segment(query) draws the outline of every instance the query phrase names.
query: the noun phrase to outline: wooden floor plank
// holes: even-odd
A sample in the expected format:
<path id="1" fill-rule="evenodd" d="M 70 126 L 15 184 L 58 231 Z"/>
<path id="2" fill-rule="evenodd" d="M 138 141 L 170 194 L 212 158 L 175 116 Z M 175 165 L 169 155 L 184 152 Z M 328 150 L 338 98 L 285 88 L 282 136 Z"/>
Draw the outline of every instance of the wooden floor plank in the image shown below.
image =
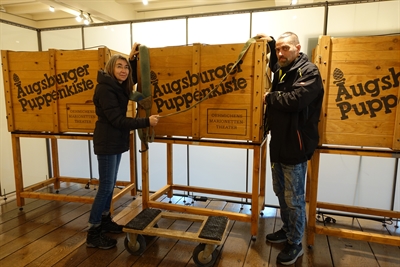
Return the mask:
<path id="1" fill-rule="evenodd" d="M 379 266 L 377 261 L 373 254 L 372 250 L 367 242 L 363 241 L 344 238 L 333 236 L 328 237 L 332 255 L 332 259 L 335 267 L 343 267 L 354 266 L 356 263 L 359 266 L 368 267 L 372 267 Z M 344 229 L 361 230 L 357 220 L 352 218 L 341 216 L 333 216 L 337 223 L 330 223 L 329 226 L 335 227 L 339 227 Z"/>
<path id="2" fill-rule="evenodd" d="M 400 247 L 370 242 L 369 244 L 372 250 L 374 255 L 380 266 L 391 267 L 396 267 L 400 266 Z M 389 230 L 393 225 L 384 224 L 381 222 L 373 220 L 361 219 L 357 219 L 362 230 L 374 233 L 385 234 L 392 234 L 394 231 Z"/>
<path id="3" fill-rule="evenodd" d="M 4 266 L 12 266 L 13 262 L 18 261 L 25 266 L 65 240 L 71 236 L 82 230 L 85 226 L 86 219 L 83 215 L 88 212 L 89 208 L 88 205 L 80 205 L 77 209 L 56 219 L 50 224 L 45 224 L 37 229 L 29 233 L 23 237 L 23 243 L 20 237 L 15 242 L 11 242 L 2 250 L 1 254 L 10 252 L 8 250 L 14 250 L 13 253 L 3 259 Z M 76 218 L 78 215 L 79 217 L 71 221 L 72 218 Z M 64 225 L 66 227 L 59 227 Z"/>
<path id="4" fill-rule="evenodd" d="M 115 248 L 108 250 L 103 250 L 95 248 L 86 248 L 87 223 L 88 225 L 89 211 L 85 218 L 85 234 L 80 242 L 81 244 L 77 250 L 63 258 L 60 262 L 59 262 L 54 266 L 66 266 L 65 263 L 69 266 L 107 266 L 125 250 L 123 239 L 125 234 L 111 234 L 107 233 L 110 237 L 115 238 L 118 240 L 117 246 Z M 141 199 L 133 200 L 131 195 L 126 194 L 120 199 L 114 203 L 114 210 L 113 217 L 118 218 L 120 212 L 126 209 L 127 205 L 133 206 L 133 207 L 141 205 Z M 117 223 L 120 223 L 119 220 L 116 220 Z"/>
<path id="5" fill-rule="evenodd" d="M 21 210 L 16 204 L 16 200 L 9 202 L 5 203 L 2 207 L 2 212 L 0 215 L 0 224 L 4 223 L 10 220 L 20 217 L 25 217 L 25 214 L 50 203 L 48 200 L 32 199 L 27 198 L 26 205 L 24 205 Z M 71 186 L 66 188 L 63 188 L 59 191 L 68 194 L 73 193 L 81 189 L 80 185 Z M 51 187 L 47 187 L 39 191 L 51 193 L 55 193 L 55 190 Z"/>
<path id="6" fill-rule="evenodd" d="M 247 253 L 243 253 L 244 251 L 248 251 L 248 247 L 250 246 L 251 238 L 251 233 L 250 224 L 246 222 L 232 221 L 233 225 L 223 246 L 221 250 L 220 256 L 215 266 L 229 266 L 234 267 L 239 266 L 243 266 L 245 259 Z M 236 204 L 230 204 L 233 206 L 229 209 L 236 212 L 240 212 L 246 214 L 251 214 L 250 208 L 251 206 L 247 204 L 246 205 Z"/>
<path id="7" fill-rule="evenodd" d="M 273 232 L 276 220 L 277 211 L 276 208 L 270 208 L 266 207 L 262 212 L 264 214 L 260 217 L 260 221 L 257 235 L 256 240 L 250 243 L 250 248 L 246 256 L 245 264 L 242 266 L 248 267 L 269 266 L 271 251 L 271 244 L 267 243 L 265 236 L 269 233 Z"/>
<path id="8" fill-rule="evenodd" d="M 109 250 L 86 248 L 87 223 L 91 206 L 88 204 L 31 199 L 27 199 L 21 212 L 17 206 L 15 197 L 0 201 L 0 266 L 25 266 L 29 267 L 38 266 L 86 266 L 119 266 L 148 267 L 152 266 L 167 267 L 197 267 L 192 258 L 193 251 L 197 243 L 176 238 L 145 237 L 147 247 L 142 256 L 135 256 L 126 251 L 124 243 L 127 234 L 107 234 L 118 240 L 117 246 Z M 280 229 L 281 224 L 279 209 L 273 208 L 264 208 L 263 214 L 259 219 L 258 233 L 255 240 L 251 240 L 250 223 L 230 220 L 227 233 L 222 243 L 217 249 L 217 260 L 213 267 L 283 267 L 276 263 L 276 258 L 284 245 L 267 243 L 265 239 L 266 234 Z M 373 266 L 386 267 L 400 266 L 400 248 L 376 243 L 316 234 L 314 245 L 310 250 L 305 243 L 307 238 L 303 239 L 304 255 L 294 264 L 288 267 L 346 267 L 351 266 L 369 267 Z M 382 233 L 400 236 L 400 229 L 388 222 L 384 227 L 381 222 L 333 215 L 337 222 L 328 226 L 349 229 L 359 229 L 373 233 Z M 159 200 L 165 202 L 170 202 L 180 205 L 194 206 L 226 211 L 250 213 L 250 205 L 229 202 L 222 200 L 210 199 L 205 202 L 192 202 L 190 197 L 175 196 L 170 199 L 163 195 Z M 140 195 L 133 197 L 127 194 L 114 203 L 114 222 L 124 225 L 133 219 L 142 209 L 142 200 Z M 200 227 L 200 223 L 183 220 L 161 219 L 158 226 L 181 231 L 196 232 Z M 60 190 L 64 193 L 83 195 L 93 195 L 97 192 L 92 187 L 89 191 L 81 185 L 62 183 Z M 50 187 L 43 190 L 54 191 Z"/>

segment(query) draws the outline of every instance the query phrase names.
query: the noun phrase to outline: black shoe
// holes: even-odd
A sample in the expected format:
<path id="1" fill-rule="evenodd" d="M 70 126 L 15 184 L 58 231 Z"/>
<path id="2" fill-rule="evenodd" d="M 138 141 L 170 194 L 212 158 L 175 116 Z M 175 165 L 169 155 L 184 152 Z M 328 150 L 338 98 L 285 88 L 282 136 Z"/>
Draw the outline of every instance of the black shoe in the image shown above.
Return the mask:
<path id="1" fill-rule="evenodd" d="M 102 228 L 103 227 L 99 226 L 97 227 L 91 227 L 88 231 L 86 243 L 87 247 L 91 247 L 95 248 L 96 247 L 102 249 L 109 249 L 117 245 L 117 240 L 111 238 L 107 236 L 102 233 Z"/>
<path id="2" fill-rule="evenodd" d="M 101 224 L 102 228 L 102 232 L 118 233 L 122 233 L 123 226 L 119 225 L 115 222 L 112 219 L 110 214 L 106 215 L 108 216 L 102 216 L 102 220 Z"/>
<path id="3" fill-rule="evenodd" d="M 282 243 L 287 241 L 287 239 L 286 232 L 282 229 L 279 230 L 273 233 L 266 235 L 266 240 L 272 243 Z"/>
<path id="4" fill-rule="evenodd" d="M 304 252 L 303 253 L 302 245 L 301 243 L 297 245 L 298 244 L 291 244 L 287 243 L 284 249 L 279 253 L 277 257 L 277 261 L 283 265 L 290 265 L 294 263 L 295 263 L 298 258 L 298 257 L 302 256 Z"/>

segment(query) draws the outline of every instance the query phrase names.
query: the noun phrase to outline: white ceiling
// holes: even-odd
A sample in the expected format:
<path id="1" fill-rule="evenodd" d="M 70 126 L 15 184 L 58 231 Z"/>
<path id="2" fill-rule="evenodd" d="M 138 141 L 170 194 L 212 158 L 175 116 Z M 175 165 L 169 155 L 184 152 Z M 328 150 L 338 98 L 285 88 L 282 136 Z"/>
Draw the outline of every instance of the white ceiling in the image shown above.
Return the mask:
<path id="1" fill-rule="evenodd" d="M 148 0 L 148 4 L 144 5 L 141 0 L 0 0 L 0 19 L 35 28 L 43 28 L 75 26 L 80 24 L 74 19 L 82 11 L 85 13 L 90 13 L 94 23 L 102 23 L 124 21 L 128 21 L 193 15 L 217 12 L 236 11 L 251 9 L 257 9 L 278 6 L 290 6 L 290 0 Z M 315 2 L 325 2 L 317 0 L 299 0 L 299 4 L 307 4 Z M 55 12 L 48 11 L 50 6 L 54 7 Z"/>

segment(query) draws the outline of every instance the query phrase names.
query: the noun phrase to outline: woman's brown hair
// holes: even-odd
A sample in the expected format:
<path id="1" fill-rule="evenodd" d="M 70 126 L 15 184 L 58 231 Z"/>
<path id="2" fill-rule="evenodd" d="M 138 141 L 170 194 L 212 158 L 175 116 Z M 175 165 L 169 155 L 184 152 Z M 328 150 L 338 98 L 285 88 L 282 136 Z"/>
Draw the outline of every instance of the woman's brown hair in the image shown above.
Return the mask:
<path id="1" fill-rule="evenodd" d="M 116 65 L 117 60 L 120 59 L 124 60 L 127 64 L 129 69 L 129 73 L 128 77 L 122 84 L 124 85 L 125 89 L 128 94 L 129 95 L 133 88 L 134 83 L 132 77 L 132 69 L 130 64 L 126 57 L 123 56 L 119 54 L 116 54 L 112 56 L 106 64 L 104 71 L 110 76 L 114 79 L 117 80 L 114 74 L 114 70 Z"/>

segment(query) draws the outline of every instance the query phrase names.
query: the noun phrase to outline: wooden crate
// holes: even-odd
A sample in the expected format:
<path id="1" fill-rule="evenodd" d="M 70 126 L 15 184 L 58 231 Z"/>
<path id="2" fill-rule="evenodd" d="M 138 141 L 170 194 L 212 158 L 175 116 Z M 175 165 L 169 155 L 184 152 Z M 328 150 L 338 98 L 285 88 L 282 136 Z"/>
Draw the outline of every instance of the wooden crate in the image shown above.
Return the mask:
<path id="1" fill-rule="evenodd" d="M 321 36 L 314 52 L 314 61 L 318 66 L 325 83 L 325 99 L 320 130 L 322 138 L 320 143 L 325 144 L 388 148 L 395 150 L 400 150 L 400 115 L 397 108 L 400 94 L 399 86 L 400 76 L 400 35 L 388 35 L 386 36 L 352 37 L 344 38 L 332 38 L 328 36 Z"/>
<path id="2" fill-rule="evenodd" d="M 318 183 L 320 164 L 320 157 L 322 153 L 331 154 L 398 158 L 400 151 L 400 131 L 399 127 L 400 115 L 397 106 L 399 97 L 400 65 L 400 35 L 381 36 L 334 38 L 327 36 L 321 36 L 317 46 L 313 52 L 313 59 L 320 69 L 326 91 L 320 125 L 321 145 L 315 152 L 309 163 L 307 174 L 307 186 L 308 218 L 315 218 L 317 209 L 330 210 L 349 213 L 364 214 L 368 216 L 379 216 L 383 218 L 400 218 L 400 211 L 386 210 L 364 207 L 322 202 L 317 202 Z M 400 237 L 365 231 L 351 231 L 334 227 L 317 225 L 315 219 L 309 219 L 308 227 L 307 243 L 313 246 L 315 233 L 323 234 L 396 246 L 400 246 Z"/>
<path id="3" fill-rule="evenodd" d="M 159 114 L 164 116 L 155 129 L 156 136 L 178 136 L 191 137 L 195 139 L 205 138 L 242 140 L 258 142 L 263 138 L 262 124 L 263 114 L 263 100 L 266 65 L 267 61 L 266 50 L 266 44 L 264 40 L 259 40 L 251 45 L 238 65 L 224 81 L 223 79 L 237 60 L 245 44 L 207 45 L 197 44 L 190 46 L 185 46 L 158 48 L 149 48 L 151 76 L 151 87 L 152 97 L 151 114 Z M 195 104 L 216 87 L 218 87 L 210 97 L 199 104 Z M 139 115 L 143 116 L 143 112 L 139 110 Z"/>
<path id="4" fill-rule="evenodd" d="M 103 68 L 110 57 L 117 52 L 104 47 L 96 50 L 58 50 L 52 49 L 42 52 L 20 52 L 5 50 L 1 50 L 5 94 L 8 130 L 11 132 L 18 131 L 58 133 L 69 132 L 79 132 L 92 133 L 94 129 L 94 124 L 97 119 L 92 101 L 98 70 Z M 132 107 L 130 111 L 133 116 Z"/>

